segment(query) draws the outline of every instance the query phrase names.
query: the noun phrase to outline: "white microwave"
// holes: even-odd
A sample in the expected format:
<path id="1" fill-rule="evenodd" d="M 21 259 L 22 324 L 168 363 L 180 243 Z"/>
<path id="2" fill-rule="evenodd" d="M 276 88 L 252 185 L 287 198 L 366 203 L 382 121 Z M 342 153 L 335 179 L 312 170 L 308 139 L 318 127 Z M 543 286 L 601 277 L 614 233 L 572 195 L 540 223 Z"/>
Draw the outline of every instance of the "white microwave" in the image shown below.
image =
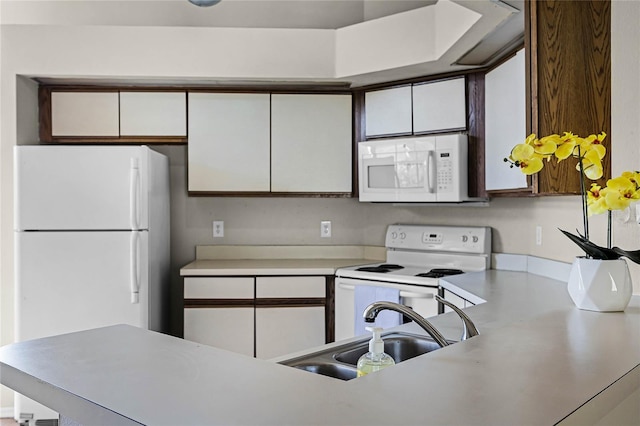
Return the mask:
<path id="1" fill-rule="evenodd" d="M 468 201 L 468 174 L 467 161 L 468 155 L 467 134 L 448 134 L 413 138 L 381 139 L 358 143 L 359 186 L 359 201 L 364 202 L 456 202 Z"/>

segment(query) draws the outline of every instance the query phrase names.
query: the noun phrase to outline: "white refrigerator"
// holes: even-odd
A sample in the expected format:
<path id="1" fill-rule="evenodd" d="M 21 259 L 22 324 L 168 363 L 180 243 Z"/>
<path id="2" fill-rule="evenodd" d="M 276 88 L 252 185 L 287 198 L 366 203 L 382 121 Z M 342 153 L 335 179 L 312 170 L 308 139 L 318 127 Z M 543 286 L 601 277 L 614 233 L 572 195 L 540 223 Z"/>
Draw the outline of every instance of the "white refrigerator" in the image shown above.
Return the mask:
<path id="1" fill-rule="evenodd" d="M 169 215 L 169 167 L 168 158 L 144 146 L 33 146 L 15 146 L 14 159 L 16 310 L 16 339 L 20 341 L 122 323 L 164 332 L 168 330 L 167 311 L 170 278 Z M 14 418 L 32 424 L 39 419 L 57 418 L 57 413 L 16 393 Z"/>

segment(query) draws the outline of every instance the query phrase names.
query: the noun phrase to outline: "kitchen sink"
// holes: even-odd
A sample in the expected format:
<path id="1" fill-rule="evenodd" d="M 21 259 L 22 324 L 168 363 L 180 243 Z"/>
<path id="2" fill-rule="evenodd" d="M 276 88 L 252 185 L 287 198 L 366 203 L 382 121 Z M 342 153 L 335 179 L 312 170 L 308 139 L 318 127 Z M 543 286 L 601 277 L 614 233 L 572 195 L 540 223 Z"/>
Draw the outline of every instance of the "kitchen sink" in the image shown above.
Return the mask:
<path id="1" fill-rule="evenodd" d="M 350 380 L 357 377 L 357 372 L 355 367 L 343 365 L 344 364 L 334 363 L 313 362 L 309 363 L 302 363 L 294 365 L 295 368 L 343 380 Z"/>
<path id="2" fill-rule="evenodd" d="M 383 336 L 384 344 L 384 352 L 391 356 L 397 364 L 398 363 L 432 351 L 441 348 L 434 340 L 424 338 L 420 338 L 413 336 L 392 334 L 394 335 Z M 338 361 L 353 365 L 356 365 L 360 357 L 368 352 L 368 341 L 353 348 L 340 353 L 335 354 L 334 358 Z"/>
<path id="3" fill-rule="evenodd" d="M 365 339 L 326 350 L 279 362 L 282 364 L 313 373 L 344 380 L 351 380 L 357 377 L 356 367 L 358 359 L 364 354 L 368 352 L 368 343 L 370 339 Z M 384 341 L 385 353 L 389 354 L 398 363 L 441 348 L 438 344 L 428 337 L 396 332 L 382 335 Z"/>

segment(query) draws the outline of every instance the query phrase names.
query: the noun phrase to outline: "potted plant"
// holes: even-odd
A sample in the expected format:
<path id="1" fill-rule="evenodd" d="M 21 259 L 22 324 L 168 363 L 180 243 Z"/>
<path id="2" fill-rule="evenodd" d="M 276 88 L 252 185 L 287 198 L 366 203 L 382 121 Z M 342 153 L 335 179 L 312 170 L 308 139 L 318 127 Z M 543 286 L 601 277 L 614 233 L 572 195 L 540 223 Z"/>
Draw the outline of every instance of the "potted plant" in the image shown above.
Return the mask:
<path id="1" fill-rule="evenodd" d="M 640 250 L 630 251 L 611 246 L 612 237 L 611 214 L 612 210 L 622 210 L 640 199 L 640 171 L 626 171 L 619 176 L 608 180 L 604 188 L 594 182 L 587 187 L 587 180 L 594 181 L 603 177 L 602 160 L 606 154 L 606 149 L 602 143 L 606 136 L 604 132 L 583 138 L 570 132 L 566 132 L 562 135 L 555 134 L 539 138 L 534 134 L 529 135 L 523 143 L 515 145 L 509 157 L 504 159 L 512 167 L 517 167 L 528 176 L 537 173 L 544 167 L 545 162 L 553 160 L 560 162 L 570 158 L 577 160 L 576 168 L 580 175 L 581 194 L 583 222 L 583 233 L 574 234 L 560 230 L 585 252 L 585 256 L 576 258 L 572 266 L 568 284 L 569 293 L 577 308 L 596 311 L 623 311 L 628 304 L 632 293 L 632 283 L 625 257 L 640 265 Z M 607 240 L 607 247 L 598 246 L 589 239 L 589 215 L 608 213 Z"/>

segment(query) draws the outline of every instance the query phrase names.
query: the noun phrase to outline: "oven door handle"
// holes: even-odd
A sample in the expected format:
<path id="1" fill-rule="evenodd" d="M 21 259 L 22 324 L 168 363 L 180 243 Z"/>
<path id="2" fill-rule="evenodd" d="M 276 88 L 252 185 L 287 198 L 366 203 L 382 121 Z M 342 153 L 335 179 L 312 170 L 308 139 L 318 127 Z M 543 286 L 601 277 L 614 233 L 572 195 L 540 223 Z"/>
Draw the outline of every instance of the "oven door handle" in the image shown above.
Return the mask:
<path id="1" fill-rule="evenodd" d="M 423 293 L 404 291 L 400 291 L 399 295 L 400 295 L 401 298 L 424 299 L 434 299 L 435 295 L 434 293 Z"/>
<path id="2" fill-rule="evenodd" d="M 346 290 L 354 291 L 355 289 L 355 285 L 347 284 L 343 283 L 339 283 L 338 286 L 340 288 Z"/>
<path id="3" fill-rule="evenodd" d="M 430 292 L 414 292 L 402 290 L 398 293 L 401 298 L 426 299 L 434 299 L 436 293 Z M 350 291 L 354 291 L 356 285 L 372 285 L 369 283 L 364 283 L 353 280 L 345 279 L 341 279 L 341 282 L 338 283 L 338 287 L 342 289 Z"/>

